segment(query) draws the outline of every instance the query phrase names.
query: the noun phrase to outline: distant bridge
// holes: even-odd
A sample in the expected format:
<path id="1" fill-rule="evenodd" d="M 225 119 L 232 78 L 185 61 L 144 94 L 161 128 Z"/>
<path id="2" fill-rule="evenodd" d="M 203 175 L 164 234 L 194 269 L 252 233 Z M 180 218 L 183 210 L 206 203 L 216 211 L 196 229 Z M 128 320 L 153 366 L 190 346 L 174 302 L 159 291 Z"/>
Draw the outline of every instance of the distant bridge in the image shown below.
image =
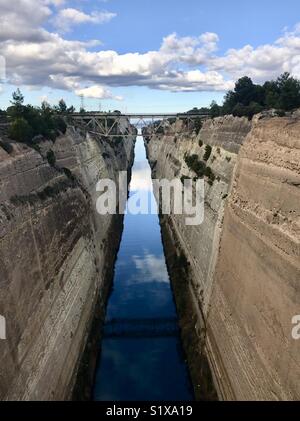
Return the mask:
<path id="1" fill-rule="evenodd" d="M 201 121 L 209 118 L 209 114 L 169 113 L 127 113 L 125 114 L 119 113 L 85 112 L 83 113 L 73 113 L 66 116 L 69 123 L 84 130 L 106 137 L 128 137 L 140 135 L 136 129 L 139 128 L 145 129 L 144 135 L 151 137 L 163 134 L 173 136 L 177 134 L 190 134 L 193 129 L 199 131 Z M 151 129 L 147 134 L 147 128 Z"/>
<path id="2" fill-rule="evenodd" d="M 110 339 L 119 338 L 143 338 L 164 337 L 177 336 L 179 332 L 177 321 L 178 320 L 174 317 L 164 318 L 123 318 L 111 319 L 107 321 L 104 326 L 104 338 Z"/>

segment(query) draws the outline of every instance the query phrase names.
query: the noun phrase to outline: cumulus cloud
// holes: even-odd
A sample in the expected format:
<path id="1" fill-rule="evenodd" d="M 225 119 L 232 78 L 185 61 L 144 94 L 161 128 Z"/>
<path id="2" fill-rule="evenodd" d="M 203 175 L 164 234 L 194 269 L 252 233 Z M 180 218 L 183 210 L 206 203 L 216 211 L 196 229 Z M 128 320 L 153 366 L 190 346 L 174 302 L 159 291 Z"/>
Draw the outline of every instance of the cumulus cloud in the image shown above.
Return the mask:
<path id="1" fill-rule="evenodd" d="M 259 46 L 255 48 L 250 45 L 247 45 L 239 49 L 231 49 L 222 57 L 217 57 L 213 58 L 210 64 L 211 68 L 217 71 L 221 71 L 231 75 L 235 79 L 244 75 L 247 75 L 252 78 L 257 82 L 262 82 L 268 79 L 275 78 L 281 73 L 287 71 L 300 78 L 300 29 L 297 25 L 294 30 L 286 33 L 272 44 L 267 44 Z"/>
<path id="2" fill-rule="evenodd" d="M 55 27 L 61 32 L 68 32 L 72 26 L 77 25 L 88 23 L 97 24 L 102 24 L 108 22 L 117 15 L 111 12 L 103 11 L 95 11 L 90 14 L 87 14 L 79 10 L 72 8 L 66 8 L 59 11 L 57 15 L 54 17 L 52 21 Z"/>
<path id="3" fill-rule="evenodd" d="M 123 98 L 120 96 L 114 96 L 109 90 L 102 86 L 98 85 L 94 85 L 87 87 L 87 88 L 75 89 L 75 94 L 80 96 L 81 95 L 88 98 L 105 99 L 113 99 L 121 101 Z"/>
<path id="4" fill-rule="evenodd" d="M 47 1 L 39 0 L 15 0 L 12 2 L 5 0 L 0 0 L 1 19 L 0 32 L 0 41 L 14 40 L 23 41 L 29 41 L 29 40 L 37 42 L 41 41 L 43 37 L 43 31 L 41 30 L 37 31 L 36 28 L 40 26 L 45 20 L 51 16 L 52 12 L 49 6 L 51 4 Z"/>
<path id="5" fill-rule="evenodd" d="M 63 0 L 16 0 L 12 2 L 0 0 L 1 14 L 0 41 L 0 54 L 6 58 L 7 79 L 13 84 L 21 84 L 31 86 L 45 86 L 70 90 L 87 96 L 105 98 L 114 98 L 108 87 L 133 86 L 146 86 L 150 88 L 178 92 L 205 91 L 225 91 L 233 87 L 233 81 L 244 75 L 249 75 L 256 82 L 261 82 L 267 79 L 274 78 L 286 70 L 300 78 L 300 24 L 290 31 L 285 33 L 272 43 L 255 47 L 246 45 L 238 49 L 231 48 L 223 54 L 218 53 L 218 35 L 211 32 L 201 34 L 197 37 L 181 37 L 174 33 L 170 34 L 163 39 L 160 47 L 156 50 L 143 53 L 131 52 L 120 54 L 115 51 L 101 49 L 90 51 L 100 42 L 93 40 L 86 42 L 65 39 L 62 35 L 46 30 L 44 26 L 49 20 L 57 22 L 57 26 L 64 30 L 69 29 L 73 24 L 88 23 L 100 23 L 112 18 L 114 14 L 102 15 L 96 12 L 87 14 L 74 9 L 62 8 Z"/>

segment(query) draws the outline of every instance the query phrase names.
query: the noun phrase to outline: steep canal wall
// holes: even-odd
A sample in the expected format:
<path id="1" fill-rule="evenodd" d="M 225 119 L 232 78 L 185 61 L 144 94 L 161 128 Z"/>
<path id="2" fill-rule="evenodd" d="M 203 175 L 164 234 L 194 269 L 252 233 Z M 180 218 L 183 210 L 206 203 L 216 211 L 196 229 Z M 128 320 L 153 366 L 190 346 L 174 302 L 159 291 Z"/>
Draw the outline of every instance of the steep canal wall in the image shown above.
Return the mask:
<path id="1" fill-rule="evenodd" d="M 188 136 L 167 136 L 167 127 L 164 134 L 145 139 L 148 157 L 154 178 L 196 178 L 195 155 L 211 169 L 205 173 L 205 211 L 203 224 L 198 226 L 187 226 L 182 215 L 162 216 L 161 221 L 166 253 L 182 324 L 183 339 L 188 357 L 197 398 L 201 399 L 212 392 L 209 371 L 220 399 L 300 399 L 299 381 L 300 363 L 299 343 L 292 338 L 292 317 L 300 311 L 299 281 L 300 277 L 300 231 L 299 227 L 300 215 L 300 136 L 300 115 L 296 113 L 287 117 L 256 116 L 251 123 L 246 118 L 222 117 L 206 121 L 198 135 L 194 131 Z"/>
<path id="2" fill-rule="evenodd" d="M 134 137 L 121 142 L 106 140 L 81 133 L 70 127 L 65 134 L 56 139 L 55 143 L 42 141 L 39 145 L 39 152 L 23 144 L 13 143 L 13 150 L 8 153 L 0 147 L 0 312 L 5 318 L 7 339 L 0 341 L 0 400 L 62 400 L 71 398 L 84 348 L 89 346 L 88 337 L 97 306 L 97 318 L 102 321 L 106 298 L 110 284 L 112 268 L 122 229 L 122 216 L 112 215 L 100 216 L 96 211 L 96 183 L 101 178 L 117 179 L 119 171 L 130 171 L 133 161 Z"/>

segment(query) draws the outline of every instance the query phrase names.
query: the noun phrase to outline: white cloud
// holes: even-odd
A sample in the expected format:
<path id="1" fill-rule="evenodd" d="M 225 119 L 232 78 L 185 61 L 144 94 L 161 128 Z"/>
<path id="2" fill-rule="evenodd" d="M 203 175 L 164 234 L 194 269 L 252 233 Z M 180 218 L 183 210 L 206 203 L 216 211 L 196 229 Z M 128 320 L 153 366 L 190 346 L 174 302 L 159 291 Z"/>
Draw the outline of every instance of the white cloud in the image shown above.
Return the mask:
<path id="1" fill-rule="evenodd" d="M 79 10 L 72 8 L 66 8 L 60 10 L 57 15 L 53 18 L 52 22 L 57 29 L 62 32 L 66 32 L 70 30 L 72 26 L 77 25 L 88 23 L 97 24 L 102 24 L 108 22 L 116 16 L 116 14 L 111 12 L 103 11 L 94 11 L 90 14 L 87 14 Z"/>
<path id="2" fill-rule="evenodd" d="M 218 54 L 218 34 L 208 32 L 195 37 L 180 37 L 175 33 L 169 35 L 164 38 L 159 49 L 143 53 L 131 52 L 120 54 L 115 51 L 101 49 L 90 51 L 90 47 L 99 45 L 99 41 L 92 40 L 87 42 L 67 40 L 60 35 L 44 30 L 43 25 L 50 20 L 62 19 L 58 25 L 65 30 L 74 24 L 87 23 L 99 23 L 112 18 L 112 14 L 104 16 L 97 13 L 86 14 L 75 9 L 55 9 L 62 4 L 62 0 L 16 0 L 12 2 L 0 0 L 1 16 L 0 39 L 0 54 L 6 58 L 6 75 L 10 83 L 39 87 L 44 86 L 65 89 L 93 97 L 108 98 L 113 97 L 108 87 L 132 86 L 146 86 L 150 88 L 178 92 L 201 91 L 225 91 L 233 86 L 233 81 L 244 75 L 252 77 L 255 82 L 261 82 L 267 79 L 274 78 L 286 70 L 300 78 L 300 24 L 290 31 L 285 33 L 272 43 L 256 47 L 246 45 L 238 49 L 231 48 L 224 54 Z"/>
<path id="3" fill-rule="evenodd" d="M 65 4 L 66 0 L 46 0 L 46 3 L 50 5 L 54 5 L 56 7 L 63 6 L 61 5 Z"/>
<path id="4" fill-rule="evenodd" d="M 230 75 L 235 79 L 244 75 L 247 75 L 252 78 L 257 82 L 262 82 L 268 79 L 274 78 L 283 72 L 287 71 L 300 78 L 300 34 L 297 25 L 294 31 L 286 33 L 272 44 L 261 45 L 255 48 L 250 45 L 247 45 L 240 49 L 231 49 L 222 57 L 217 57 L 213 58 L 210 65 L 215 70 L 225 72 Z"/>
<path id="5" fill-rule="evenodd" d="M 79 96 L 82 95 L 85 97 L 89 98 L 102 99 L 113 99 L 121 101 L 122 97 L 118 96 L 114 96 L 109 90 L 102 86 L 98 85 L 92 85 L 92 86 L 85 88 L 79 89 L 75 89 L 75 94 Z"/>
<path id="6" fill-rule="evenodd" d="M 0 32 L 0 41 L 5 41 L 11 39 L 22 41 L 33 40 L 38 41 L 42 39 L 43 35 L 43 31 L 36 31 L 36 28 L 40 26 L 43 22 L 51 16 L 52 12 L 49 6 L 49 2 L 45 0 L 15 0 L 12 2 L 5 0 L 0 0 L 1 19 Z"/>

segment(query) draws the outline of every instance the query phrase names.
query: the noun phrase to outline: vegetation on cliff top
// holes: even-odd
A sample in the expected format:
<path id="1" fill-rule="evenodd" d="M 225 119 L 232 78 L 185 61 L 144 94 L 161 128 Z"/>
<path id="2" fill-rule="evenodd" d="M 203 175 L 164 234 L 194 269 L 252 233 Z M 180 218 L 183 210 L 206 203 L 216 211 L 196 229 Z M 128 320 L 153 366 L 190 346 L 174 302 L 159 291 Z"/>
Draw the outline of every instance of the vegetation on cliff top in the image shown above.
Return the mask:
<path id="1" fill-rule="evenodd" d="M 230 114 L 241 117 L 245 116 L 250 119 L 256 114 L 265 110 L 273 109 L 277 110 L 278 115 L 284 114 L 284 112 L 293 110 L 300 107 L 300 80 L 296 79 L 286 72 L 284 73 L 275 80 L 265 82 L 264 85 L 254 84 L 250 78 L 246 76 L 239 79 L 236 83 L 234 89 L 230 91 L 225 95 L 223 105 L 218 105 L 214 100 L 209 108 L 194 108 L 187 112 L 195 114 L 208 113 L 212 118 L 215 117 Z M 66 122 L 61 116 L 75 111 L 74 106 L 68 107 L 62 98 L 58 104 L 52 107 L 46 102 L 42 103 L 41 107 L 35 107 L 31 105 L 24 105 L 24 97 L 18 88 L 12 95 L 11 106 L 5 111 L 0 111 L 0 116 L 2 119 L 7 117 L 11 123 L 9 131 L 9 135 L 13 140 L 26 143 L 36 148 L 40 140 L 45 139 L 54 141 L 60 133 L 65 133 L 66 129 Z M 157 129 L 157 133 L 164 134 L 164 128 L 159 120 L 153 124 Z M 194 130 L 200 131 L 202 124 L 201 119 L 194 119 Z M 111 127 L 114 123 L 114 119 L 108 119 L 108 126 Z M 114 128 L 113 134 L 117 134 L 117 127 Z M 120 139 L 116 139 L 117 144 Z M 118 110 L 113 113 L 119 113 Z M 85 112 L 82 108 L 81 112 Z"/>
<path id="2" fill-rule="evenodd" d="M 9 135 L 13 140 L 30 144 L 36 144 L 42 139 L 46 139 L 54 141 L 59 134 L 66 132 L 66 123 L 60 115 L 61 114 L 75 111 L 73 107 L 68 108 L 64 100 L 60 100 L 58 106 L 51 107 L 46 101 L 42 103 L 41 107 L 34 107 L 31 105 L 24 105 L 24 97 L 18 88 L 12 96 L 11 106 L 6 109 L 7 116 L 11 124 L 9 131 Z"/>
<path id="3" fill-rule="evenodd" d="M 254 84 L 250 78 L 246 76 L 241 78 L 236 82 L 234 90 L 227 92 L 222 107 L 213 101 L 210 108 L 195 108 L 189 112 L 198 113 L 208 113 L 212 118 L 228 114 L 241 117 L 245 116 L 251 119 L 256 114 L 265 110 L 274 109 L 278 110 L 279 116 L 286 111 L 290 111 L 300 107 L 300 80 L 296 79 L 286 72 L 273 81 L 267 81 L 262 85 Z"/>

